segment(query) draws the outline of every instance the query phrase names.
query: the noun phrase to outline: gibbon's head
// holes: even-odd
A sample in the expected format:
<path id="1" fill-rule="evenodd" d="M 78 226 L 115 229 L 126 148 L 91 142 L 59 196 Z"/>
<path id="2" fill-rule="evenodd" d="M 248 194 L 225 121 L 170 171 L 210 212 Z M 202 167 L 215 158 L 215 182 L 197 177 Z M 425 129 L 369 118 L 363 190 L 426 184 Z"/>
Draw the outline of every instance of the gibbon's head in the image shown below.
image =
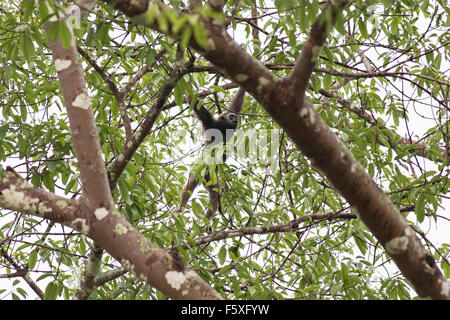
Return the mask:
<path id="1" fill-rule="evenodd" d="M 238 115 L 234 113 L 228 112 L 222 112 L 218 117 L 218 122 L 222 125 L 220 126 L 229 129 L 234 129 L 237 127 L 239 120 Z"/>

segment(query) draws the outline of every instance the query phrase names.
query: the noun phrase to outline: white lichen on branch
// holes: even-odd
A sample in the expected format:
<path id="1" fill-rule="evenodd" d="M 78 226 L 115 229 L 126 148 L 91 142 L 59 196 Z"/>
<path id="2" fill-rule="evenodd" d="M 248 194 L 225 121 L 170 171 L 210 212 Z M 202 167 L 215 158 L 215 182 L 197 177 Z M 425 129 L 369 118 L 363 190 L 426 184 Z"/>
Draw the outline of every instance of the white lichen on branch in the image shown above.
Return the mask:
<path id="1" fill-rule="evenodd" d="M 409 241 L 409 238 L 406 236 L 399 236 L 401 237 L 396 237 L 392 239 L 386 243 L 386 250 L 391 254 L 399 254 L 407 250 Z"/>
<path id="2" fill-rule="evenodd" d="M 166 279 L 169 285 L 173 288 L 177 290 L 179 290 L 184 282 L 187 280 L 185 275 L 183 272 L 173 271 L 168 271 L 165 276 Z"/>
<path id="3" fill-rule="evenodd" d="M 128 231 L 128 230 L 123 224 L 119 223 L 117 223 L 114 229 L 114 232 L 118 234 L 119 235 L 123 235 L 127 233 Z"/>
<path id="4" fill-rule="evenodd" d="M 78 95 L 77 95 L 72 103 L 72 106 L 87 110 L 91 107 L 91 102 L 90 98 L 86 92 L 83 92 Z"/>
<path id="5" fill-rule="evenodd" d="M 104 219 L 109 213 L 109 212 L 106 208 L 102 207 L 101 208 L 97 208 L 94 213 L 97 219 L 100 220 Z"/>
<path id="6" fill-rule="evenodd" d="M 89 231 L 89 226 L 86 221 L 86 219 L 80 218 L 75 218 L 71 224 L 74 228 L 82 232 L 82 233 L 87 235 Z"/>
<path id="7" fill-rule="evenodd" d="M 39 199 L 31 197 L 24 192 L 17 189 L 16 185 L 11 185 L 9 188 L 2 190 L 0 197 L 0 203 L 3 203 L 6 208 L 14 209 L 18 211 L 24 211 L 28 212 L 33 211 L 37 211 L 37 204 L 39 203 Z"/>
<path id="8" fill-rule="evenodd" d="M 68 68 L 71 64 L 72 63 L 71 60 L 56 59 L 54 65 L 55 63 L 55 68 L 57 72 L 60 72 Z"/>

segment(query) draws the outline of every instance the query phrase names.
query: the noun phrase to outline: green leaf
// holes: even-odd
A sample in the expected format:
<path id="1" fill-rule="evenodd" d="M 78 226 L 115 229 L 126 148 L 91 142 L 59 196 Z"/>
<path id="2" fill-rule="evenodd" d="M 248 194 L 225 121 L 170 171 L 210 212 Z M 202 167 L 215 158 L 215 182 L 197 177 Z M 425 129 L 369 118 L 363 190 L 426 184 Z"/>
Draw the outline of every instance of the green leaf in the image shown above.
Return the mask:
<path id="1" fill-rule="evenodd" d="M 56 300 L 57 296 L 58 288 L 57 284 L 54 282 L 50 282 L 47 286 L 45 290 L 44 296 L 44 300 Z"/>
<path id="2" fill-rule="evenodd" d="M 203 24 L 199 22 L 193 26 L 194 37 L 198 45 L 204 48 L 206 47 L 206 45 L 208 38 Z"/>
<path id="3" fill-rule="evenodd" d="M 36 187 L 39 187 L 41 182 L 41 178 L 39 174 L 40 173 L 34 173 L 31 180 L 32 184 Z"/>
<path id="4" fill-rule="evenodd" d="M 45 1 L 39 1 L 39 16 L 42 24 L 44 24 L 50 17 L 49 11 L 48 9 L 47 2 Z"/>
<path id="5" fill-rule="evenodd" d="M 57 40 L 59 36 L 61 27 L 63 25 L 59 22 L 61 21 L 55 21 L 53 24 L 52 22 L 50 26 L 48 29 L 47 33 L 50 39 L 53 41 Z"/>
<path id="6" fill-rule="evenodd" d="M 353 237 L 353 238 L 357 246 L 363 255 L 364 254 L 365 254 L 367 250 L 367 246 L 365 242 L 358 237 L 356 236 Z"/>
<path id="7" fill-rule="evenodd" d="M 82 255 L 84 255 L 86 252 L 86 243 L 83 237 L 80 237 L 80 240 L 79 245 L 77 249 L 78 252 Z"/>
<path id="8" fill-rule="evenodd" d="M 399 30 L 398 27 L 399 19 L 398 19 L 394 17 L 391 22 L 390 26 L 390 30 L 388 31 L 390 31 L 392 35 L 397 35 Z"/>
<path id="9" fill-rule="evenodd" d="M 18 289 L 17 287 L 17 292 L 18 292 L 23 296 L 21 297 L 26 298 L 28 294 L 24 289 L 19 287 Z"/>
<path id="10" fill-rule="evenodd" d="M 368 38 L 367 28 L 366 23 L 361 17 L 359 20 L 358 18 L 358 24 L 359 30 L 361 34 L 361 38 L 365 39 Z"/>
<path id="11" fill-rule="evenodd" d="M 157 4 L 153 2 L 152 2 L 146 14 L 145 21 L 146 25 L 150 25 L 149 26 L 153 24 L 157 15 L 159 14 L 159 9 Z"/>
<path id="12" fill-rule="evenodd" d="M 349 272 L 348 267 L 345 263 L 341 262 L 341 270 L 344 282 L 348 281 L 349 277 Z"/>
<path id="13" fill-rule="evenodd" d="M 330 294 L 333 296 L 335 296 L 341 289 L 343 285 L 342 283 L 336 282 L 334 283 L 333 283 L 330 289 Z"/>
<path id="14" fill-rule="evenodd" d="M 66 186 L 65 190 L 65 194 L 67 194 L 72 191 L 73 192 L 77 191 L 76 190 L 77 184 L 77 179 L 74 177 L 72 177 L 69 182 Z"/>
<path id="15" fill-rule="evenodd" d="M 202 207 L 197 201 L 193 200 L 191 204 L 192 208 L 192 210 L 197 217 L 202 217 L 203 215 L 203 211 Z"/>
<path id="16" fill-rule="evenodd" d="M 333 81 L 333 79 L 331 75 L 327 74 L 325 74 L 323 78 L 323 82 L 324 90 L 328 91 L 329 90 L 331 85 Z"/>
<path id="17" fill-rule="evenodd" d="M 190 41 L 192 34 L 192 27 L 190 26 L 186 26 L 183 30 L 180 43 L 181 44 L 181 48 L 182 50 L 186 49 Z"/>
<path id="18" fill-rule="evenodd" d="M 219 262 L 220 264 L 224 264 L 225 260 L 226 260 L 227 252 L 225 245 L 223 245 L 220 249 L 218 254 Z"/>
<path id="19" fill-rule="evenodd" d="M 22 121 L 25 122 L 26 122 L 28 115 L 28 111 L 26 106 L 25 105 L 21 105 L 20 109 L 21 117 Z"/>
<path id="20" fill-rule="evenodd" d="M 309 20 L 305 13 L 305 2 L 303 1 L 301 1 L 297 10 L 296 11 L 296 19 L 302 31 L 306 31 L 309 25 Z"/>
<path id="21" fill-rule="evenodd" d="M 43 182 L 45 186 L 49 191 L 54 192 L 55 188 L 54 187 L 53 175 L 48 171 L 46 171 L 43 177 Z"/>
<path id="22" fill-rule="evenodd" d="M 183 85 L 184 84 L 180 83 L 182 79 L 180 79 L 180 80 L 175 87 L 174 90 L 175 103 L 181 107 L 184 101 L 184 90 Z"/>
<path id="23" fill-rule="evenodd" d="M 6 49 L 6 59 L 9 60 L 15 60 L 18 54 L 19 48 L 19 47 L 16 43 L 12 41 L 8 41 L 8 45 Z"/>
<path id="24" fill-rule="evenodd" d="M 188 21 L 188 16 L 186 15 L 184 16 L 183 16 L 179 19 L 175 20 L 172 26 L 172 31 L 175 35 L 179 33 L 183 26 L 185 26 Z"/>
<path id="25" fill-rule="evenodd" d="M 22 0 L 21 6 L 23 10 L 23 21 L 27 21 L 31 14 L 34 8 L 36 2 L 34 1 L 36 0 Z"/>
<path id="26" fill-rule="evenodd" d="M 415 205 L 415 212 L 418 222 L 423 222 L 425 210 L 424 209 L 425 197 L 424 193 L 420 193 L 417 201 Z"/>
<path id="27" fill-rule="evenodd" d="M 293 5 L 292 0 L 275 0 L 275 5 L 278 11 L 278 12 L 282 12 L 286 10 L 291 8 Z M 304 1 L 300 1 L 303 3 L 304 3 Z"/>
<path id="28" fill-rule="evenodd" d="M 34 269 L 35 266 L 37 261 L 37 250 L 33 250 L 30 254 L 29 256 L 28 265 L 29 269 Z"/>
<path id="29" fill-rule="evenodd" d="M 344 35 L 348 32 L 346 30 L 345 28 L 345 24 L 346 20 L 343 14 L 343 11 L 338 11 L 336 18 L 335 27 L 338 32 Z"/>
<path id="30" fill-rule="evenodd" d="M 242 207 L 246 212 L 249 216 L 250 218 L 253 217 L 254 213 L 253 209 L 246 204 L 243 204 Z"/>
<path id="31" fill-rule="evenodd" d="M 229 256 L 234 260 L 239 259 L 240 255 L 240 252 L 238 247 L 237 246 L 233 246 L 228 249 Z"/>
<path id="32" fill-rule="evenodd" d="M 168 30 L 168 22 L 166 16 L 162 13 L 160 13 L 157 17 L 158 26 L 160 30 L 164 33 L 166 33 Z"/>
<path id="33" fill-rule="evenodd" d="M 450 267 L 445 260 L 443 260 L 440 265 L 446 278 L 450 278 Z"/>

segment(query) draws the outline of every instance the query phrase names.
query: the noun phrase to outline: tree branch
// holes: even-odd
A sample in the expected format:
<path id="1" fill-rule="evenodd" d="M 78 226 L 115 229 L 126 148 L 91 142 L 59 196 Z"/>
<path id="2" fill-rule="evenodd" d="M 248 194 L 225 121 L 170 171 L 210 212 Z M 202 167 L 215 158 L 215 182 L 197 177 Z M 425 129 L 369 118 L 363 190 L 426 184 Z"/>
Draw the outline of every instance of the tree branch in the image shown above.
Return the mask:
<path id="1" fill-rule="evenodd" d="M 84 300 L 88 299 L 90 295 L 97 285 L 95 278 L 101 266 L 101 262 L 103 251 L 103 249 L 98 246 L 94 243 L 92 246 L 91 251 L 85 264 L 85 268 L 84 273 L 81 280 L 80 286 L 77 290 L 75 295 L 78 300 Z"/>
<path id="2" fill-rule="evenodd" d="M 302 49 L 296 61 L 294 68 L 287 78 L 288 81 L 292 83 L 296 98 L 296 104 L 300 106 L 303 102 L 308 84 L 323 45 L 324 45 L 328 32 L 333 25 L 340 8 L 345 6 L 346 1 L 331 1 L 326 4 L 321 13 L 312 27 L 309 36 Z"/>
<path id="3" fill-rule="evenodd" d="M 398 210 L 357 161 L 351 153 L 332 131 L 325 125 L 309 101 L 300 98 L 304 93 L 312 69 L 311 62 L 300 72 L 303 67 L 295 68 L 288 78 L 280 79 L 273 74 L 236 44 L 222 29 L 214 25 L 208 25 L 207 20 L 203 18 L 207 38 L 204 43 L 198 43 L 194 37 L 190 39 L 189 46 L 201 53 L 208 60 L 226 72 L 227 76 L 244 88 L 261 104 L 292 140 L 303 154 L 310 158 L 314 166 L 326 176 L 330 182 L 359 213 L 360 218 L 379 241 L 421 297 L 431 297 L 437 299 L 450 299 L 449 284 L 435 263 L 430 262 L 429 255 L 412 229 Z M 183 27 L 174 35 L 171 24 L 164 31 L 149 17 L 154 11 L 147 12 L 149 0 L 132 0 L 111 1 L 103 0 L 131 17 L 134 22 L 151 27 L 179 40 Z M 311 32 L 311 38 L 307 42 L 305 50 L 297 60 L 307 62 L 319 55 L 321 46 L 326 39 L 316 32 L 323 30 L 323 20 Z M 167 14 L 170 10 L 170 15 L 177 16 L 176 12 L 168 8 L 159 1 L 151 1 L 150 9 L 158 9 L 158 14 Z M 330 5 L 334 17 L 337 6 Z"/>
<path id="4" fill-rule="evenodd" d="M 74 199 L 67 199 L 39 189 L 26 182 L 11 170 L 6 170 L 0 178 L 0 207 L 44 218 L 68 226 L 81 232 L 92 239 L 101 247 L 106 250 L 116 259 L 121 262 L 123 267 L 129 272 L 133 272 L 139 277 L 174 299 L 217 299 L 221 298 L 209 285 L 191 270 L 179 270 L 177 262 L 169 255 L 167 251 L 158 247 L 137 231 L 124 216 L 114 209 L 110 211 L 102 210 L 92 210 L 83 203 Z"/>
<path id="5" fill-rule="evenodd" d="M 44 294 L 37 284 L 32 280 L 28 274 L 28 271 L 27 267 L 23 268 L 12 259 L 7 253 L 7 252 L 0 248 L 0 252 L 2 257 L 6 259 L 17 271 L 17 272 L 3 276 L 0 276 L 0 278 L 22 277 L 24 280 L 30 287 L 39 297 L 39 298 L 43 300 L 44 298 Z"/>
<path id="6" fill-rule="evenodd" d="M 221 230 L 205 236 L 200 237 L 194 240 L 194 242 L 197 246 L 224 239 L 237 237 L 245 235 L 263 234 L 295 231 L 299 229 L 298 225 L 307 221 L 313 221 L 317 222 L 327 220 L 352 219 L 358 218 L 355 214 L 345 213 L 339 214 L 330 213 L 326 214 L 313 214 L 305 215 L 293 220 L 286 224 L 257 227 L 248 227 L 235 230 Z M 191 246 L 187 244 L 180 247 L 187 248 Z"/>
<path id="7" fill-rule="evenodd" d="M 92 111 L 92 105 L 87 90 L 82 68 L 77 58 L 77 51 L 73 33 L 71 36 L 69 48 L 64 47 L 60 39 L 49 41 L 62 90 L 65 105 L 68 113 L 73 143 L 79 166 L 83 190 L 80 207 L 84 210 L 66 223 L 73 223 L 75 228 L 90 237 L 100 246 L 106 250 L 128 270 L 134 272 L 140 277 L 160 290 L 170 297 L 177 299 L 220 299 L 219 295 L 192 270 L 178 270 L 176 261 L 165 251 L 159 248 L 138 232 L 114 206 L 103 160 L 99 141 Z M 0 196 L 0 202 L 12 206 L 14 210 L 22 211 L 26 210 L 23 203 L 17 201 L 18 192 L 15 185 L 8 187 L 6 199 L 3 190 Z M 150 121 L 157 116 L 164 104 L 165 99 L 157 102 L 159 107 L 149 115 Z M 53 23 L 66 23 L 63 16 L 60 21 L 49 20 L 46 24 L 46 30 Z M 29 198 L 25 205 L 33 204 L 33 213 L 36 213 L 36 201 Z M 170 92 L 177 83 L 173 82 L 167 84 L 165 89 Z M 144 136 L 139 129 L 140 137 L 135 136 L 136 140 L 141 142 Z M 23 198 L 24 191 L 19 191 Z M 176 70 L 181 75 L 182 71 Z M 50 203 L 51 207 L 56 203 Z"/>
<path id="8" fill-rule="evenodd" d="M 153 105 L 148 112 L 139 128 L 135 132 L 132 139 L 126 144 L 115 162 L 114 162 L 109 171 L 109 178 L 111 189 L 114 189 L 121 174 L 132 157 L 145 138 L 150 132 L 161 111 L 164 109 L 165 103 L 178 82 L 184 75 L 188 73 L 193 64 L 192 60 L 184 65 L 180 64 L 176 64 L 169 76 L 164 82 Z"/>
<path id="9" fill-rule="evenodd" d="M 95 284 L 96 286 L 100 286 L 124 274 L 128 272 L 126 268 L 122 267 L 115 269 L 108 272 L 106 272 L 95 277 Z"/>

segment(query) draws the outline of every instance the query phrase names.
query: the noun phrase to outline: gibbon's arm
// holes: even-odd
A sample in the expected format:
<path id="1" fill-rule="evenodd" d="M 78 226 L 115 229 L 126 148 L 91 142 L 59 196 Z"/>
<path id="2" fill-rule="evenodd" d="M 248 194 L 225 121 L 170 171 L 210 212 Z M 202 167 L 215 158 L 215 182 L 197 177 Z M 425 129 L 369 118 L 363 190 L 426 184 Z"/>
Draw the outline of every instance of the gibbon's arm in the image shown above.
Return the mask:
<path id="1" fill-rule="evenodd" d="M 194 112 L 196 116 L 202 123 L 202 125 L 205 131 L 206 130 L 212 128 L 215 120 L 214 119 L 211 113 L 202 105 L 198 109 L 196 104 L 193 109 Z"/>
<path id="2" fill-rule="evenodd" d="M 230 105 L 229 110 L 235 113 L 239 113 L 241 111 L 244 99 L 245 94 L 246 92 L 244 88 L 240 87 L 238 91 L 234 97 Z"/>

